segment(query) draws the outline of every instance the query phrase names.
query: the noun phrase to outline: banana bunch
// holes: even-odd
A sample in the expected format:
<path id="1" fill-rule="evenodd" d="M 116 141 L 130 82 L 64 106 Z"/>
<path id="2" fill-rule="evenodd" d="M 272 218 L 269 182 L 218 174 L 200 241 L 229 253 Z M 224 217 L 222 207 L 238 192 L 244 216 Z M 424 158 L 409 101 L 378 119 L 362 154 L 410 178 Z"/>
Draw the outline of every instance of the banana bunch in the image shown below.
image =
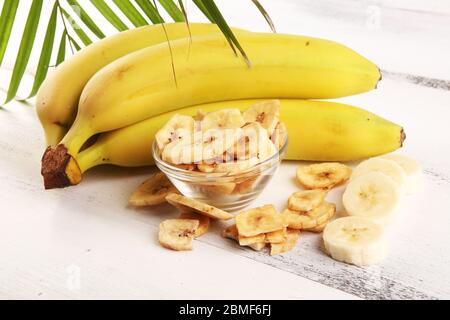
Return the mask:
<path id="1" fill-rule="evenodd" d="M 78 184 L 86 170 L 101 164 L 114 164 L 122 166 L 139 166 L 152 164 L 151 147 L 156 133 L 175 114 L 194 116 L 200 109 L 206 112 L 227 108 L 247 109 L 251 104 L 267 99 L 281 99 L 281 119 L 286 125 L 290 138 L 287 160 L 329 160 L 344 161 L 360 159 L 390 152 L 401 147 L 405 136 L 401 127 L 366 111 L 350 106 L 328 102 L 305 101 L 300 99 L 330 99 L 366 92 L 375 88 L 381 78 L 379 69 L 371 62 L 345 46 L 330 41 L 300 36 L 248 32 L 243 30 L 235 30 L 251 61 L 251 67 L 242 59 L 233 55 L 228 43 L 216 26 L 208 24 L 191 24 L 192 39 L 184 24 L 166 24 L 168 43 L 162 26 L 146 27 L 126 32 L 100 41 L 88 47 L 60 66 L 44 83 L 38 95 L 37 104 L 38 114 L 44 128 L 49 146 L 42 159 L 42 171 L 46 188 L 59 188 Z M 89 146 L 90 138 L 101 134 L 94 144 Z"/>

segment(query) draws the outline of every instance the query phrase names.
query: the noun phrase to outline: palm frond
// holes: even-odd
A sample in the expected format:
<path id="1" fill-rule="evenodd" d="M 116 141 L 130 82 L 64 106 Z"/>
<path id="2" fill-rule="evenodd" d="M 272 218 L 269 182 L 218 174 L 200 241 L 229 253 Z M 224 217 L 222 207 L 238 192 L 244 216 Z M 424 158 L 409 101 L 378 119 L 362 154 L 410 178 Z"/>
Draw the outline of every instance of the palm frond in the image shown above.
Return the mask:
<path id="1" fill-rule="evenodd" d="M 46 27 L 44 39 L 40 48 L 39 62 L 35 68 L 35 76 L 33 84 L 27 99 L 35 96 L 46 77 L 50 68 L 61 64 L 68 56 L 68 48 L 73 53 L 94 42 L 107 36 L 95 21 L 92 10 L 96 10 L 102 16 L 119 32 L 128 30 L 129 23 L 135 27 L 139 27 L 151 24 L 164 24 L 164 20 L 158 7 L 162 8 L 171 19 L 176 22 L 186 22 L 190 33 L 188 14 L 182 0 L 112 0 L 112 4 L 104 0 L 89 0 L 94 9 L 82 6 L 78 0 L 52 0 L 53 8 Z M 16 98 L 24 75 L 30 61 L 30 57 L 38 42 L 36 36 L 40 29 L 40 19 L 43 9 L 44 0 L 32 0 L 14 64 L 13 70 L 8 89 L 5 104 Z M 217 6 L 214 0 L 190 0 L 211 22 L 217 24 L 235 53 L 239 53 L 250 66 L 250 61 L 242 47 Z M 12 30 L 16 22 L 19 5 L 28 5 L 30 1 L 10 0 L 4 0 L 0 15 L 0 67 L 2 64 L 8 48 L 14 45 L 10 39 Z M 253 2 L 275 33 L 275 28 L 273 22 L 267 12 L 258 0 L 247 0 Z M 60 32 L 61 36 L 55 39 Z"/>

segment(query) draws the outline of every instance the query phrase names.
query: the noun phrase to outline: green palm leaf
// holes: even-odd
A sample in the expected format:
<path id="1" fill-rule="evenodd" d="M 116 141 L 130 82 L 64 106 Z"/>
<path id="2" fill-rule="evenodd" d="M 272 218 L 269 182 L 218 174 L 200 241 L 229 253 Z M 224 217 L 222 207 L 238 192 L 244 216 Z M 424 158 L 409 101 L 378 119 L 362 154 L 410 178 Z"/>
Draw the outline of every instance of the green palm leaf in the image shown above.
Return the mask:
<path id="1" fill-rule="evenodd" d="M 16 95 L 21 81 L 25 72 L 31 53 L 36 35 L 41 13 L 43 4 L 43 0 L 33 0 L 23 34 L 15 64 L 9 87 L 5 104 L 9 102 L 14 99 Z"/>
<path id="2" fill-rule="evenodd" d="M 161 5 L 165 10 L 171 17 L 175 22 L 183 22 L 185 21 L 185 17 L 183 13 L 180 9 L 181 7 L 182 9 L 182 1 L 180 7 L 180 8 L 176 5 L 173 0 L 158 0 Z"/>
<path id="3" fill-rule="evenodd" d="M 15 0 L 5 0 L 0 17 L 0 35 L 3 35 L 0 39 L 0 65 L 2 64 L 4 56 L 11 33 L 12 28 L 13 24 L 16 14 L 19 3 L 19 1 Z"/>
<path id="4" fill-rule="evenodd" d="M 125 23 L 123 23 L 120 19 L 114 12 L 106 3 L 104 0 L 90 0 L 91 2 L 102 15 L 119 31 L 124 31 L 128 30 L 128 28 Z"/>
<path id="5" fill-rule="evenodd" d="M 151 0 L 135 0 L 138 5 L 151 21 L 154 24 L 158 24 L 163 23 L 165 22 L 154 5 L 149 1 Z"/>
<path id="6" fill-rule="evenodd" d="M 72 7 L 75 13 L 79 16 L 81 20 L 96 36 L 101 39 L 105 38 L 105 35 L 89 16 L 84 9 L 80 5 L 77 0 L 66 0 Z"/>
<path id="7" fill-rule="evenodd" d="M 133 5 L 129 0 L 112 0 L 115 4 L 125 15 L 133 24 L 135 27 L 139 27 L 143 26 L 148 25 L 147 21 L 145 19 Z"/>
<path id="8" fill-rule="evenodd" d="M 30 94 L 27 99 L 35 96 L 40 86 L 44 80 L 48 72 L 49 68 L 55 36 L 57 23 L 57 13 L 58 7 L 56 2 L 55 2 L 50 19 L 48 25 L 42 48 L 41 55 L 39 61 L 33 86 Z"/>
<path id="9" fill-rule="evenodd" d="M 79 26 L 73 18 L 61 5 L 59 0 L 53 0 L 53 8 L 42 45 L 34 82 L 29 97 L 33 97 L 38 91 L 48 72 L 54 46 L 58 45 L 55 64 L 59 66 L 66 58 L 67 43 L 72 52 L 81 50 L 80 41 L 85 47 L 93 42 L 87 33 L 88 30 L 99 39 L 105 38 L 105 34 L 95 22 L 88 11 L 80 5 L 79 0 L 66 0 L 83 24 Z M 107 21 L 120 32 L 128 30 L 128 26 L 116 13 L 118 8 L 135 27 L 141 27 L 149 24 L 145 16 L 154 24 L 163 23 L 163 18 L 158 10 L 158 6 L 162 7 L 169 16 L 176 22 L 186 22 L 189 30 L 189 22 L 183 0 L 136 0 L 112 0 L 116 8 L 111 7 L 105 0 L 90 0 L 95 9 L 100 12 Z M 43 0 L 33 0 L 30 8 L 15 62 L 12 75 L 7 93 L 6 103 L 10 102 L 16 96 L 31 55 L 39 26 L 39 22 L 43 6 Z M 214 0 L 191 0 L 211 22 L 218 25 L 234 52 L 239 51 L 246 62 L 251 65 L 247 55 L 221 13 Z M 20 0 L 5 0 L 0 15 L 0 65 L 2 64 L 9 42 Z M 253 2 L 264 17 L 274 32 L 276 30 L 270 17 L 258 0 L 247 0 Z M 62 21 L 62 34 L 58 44 L 55 43 L 55 36 L 59 26 L 58 19 Z"/>

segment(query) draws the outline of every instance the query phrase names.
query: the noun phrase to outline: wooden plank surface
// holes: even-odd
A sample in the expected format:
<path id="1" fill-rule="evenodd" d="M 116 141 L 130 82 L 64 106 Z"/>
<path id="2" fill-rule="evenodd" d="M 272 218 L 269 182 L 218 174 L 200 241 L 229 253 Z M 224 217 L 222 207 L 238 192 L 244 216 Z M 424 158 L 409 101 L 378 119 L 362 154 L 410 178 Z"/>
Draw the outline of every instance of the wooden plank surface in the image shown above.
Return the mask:
<path id="1" fill-rule="evenodd" d="M 336 1 L 322 1 L 321 6 L 312 1 L 287 1 L 264 1 L 281 32 L 302 33 L 325 37 L 346 43 L 377 61 L 384 71 L 385 79 L 375 92 L 339 100 L 360 106 L 403 125 L 408 137 L 402 153 L 416 158 L 425 166 L 426 178 L 422 192 L 404 199 L 397 220 L 390 229 L 390 255 L 383 264 L 367 268 L 359 268 L 335 262 L 323 253 L 320 236 L 304 234 L 298 247 L 289 255 L 276 257 L 243 249 L 220 237 L 221 224 L 214 225 L 213 232 L 196 241 L 194 252 L 185 254 L 171 253 L 159 247 L 155 239 L 158 224 L 166 217 L 175 216 L 176 212 L 167 205 L 148 210 L 135 210 L 126 207 L 127 197 L 136 185 L 150 173 L 152 168 L 134 169 L 100 168 L 90 172 L 81 186 L 72 189 L 43 192 L 39 166 L 43 143 L 42 134 L 32 107 L 15 103 L 0 112 L 0 208 L 2 219 L 0 226 L 0 298 L 325 298 L 359 298 L 429 299 L 450 298 L 450 279 L 447 274 L 450 263 L 449 237 L 450 217 L 447 211 L 450 205 L 449 132 L 450 100 L 448 55 L 450 48 L 447 23 L 450 11 L 443 1 L 432 2 L 428 8 L 421 7 L 419 1 L 344 1 L 348 6 L 338 6 Z M 293 179 L 297 162 L 285 162 L 269 187 L 254 205 L 274 203 L 280 210 L 284 208 L 287 194 L 299 189 Z M 263 20 L 249 17 L 255 16 L 251 6 L 236 10 L 236 0 L 220 3 L 235 25 L 256 30 L 268 30 Z M 377 5 L 385 17 L 379 27 L 371 29 L 365 22 L 367 6 Z M 337 189 L 330 194 L 330 199 L 342 207 L 340 199 L 343 189 Z M 8 73 L 1 71 L 0 78 L 2 88 L 7 83 Z"/>

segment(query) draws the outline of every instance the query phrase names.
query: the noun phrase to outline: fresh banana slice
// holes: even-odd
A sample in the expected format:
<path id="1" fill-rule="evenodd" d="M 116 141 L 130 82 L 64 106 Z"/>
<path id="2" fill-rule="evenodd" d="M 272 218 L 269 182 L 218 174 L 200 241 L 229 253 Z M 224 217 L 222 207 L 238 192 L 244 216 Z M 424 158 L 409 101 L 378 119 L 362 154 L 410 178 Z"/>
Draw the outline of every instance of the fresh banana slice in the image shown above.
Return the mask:
<path id="1" fill-rule="evenodd" d="M 256 122 L 261 123 L 262 127 L 266 129 L 269 137 L 271 137 L 279 121 L 280 111 L 280 100 L 273 100 L 256 104 L 248 108 L 243 114 L 244 121 L 248 123 L 252 122 Z"/>
<path id="2" fill-rule="evenodd" d="M 371 172 L 351 180 L 344 193 L 343 198 L 343 204 L 349 216 L 361 216 L 372 220 L 383 225 L 390 222 L 399 203 L 401 193 L 400 188 L 396 182 L 388 176 L 380 172 Z"/>
<path id="3" fill-rule="evenodd" d="M 205 132 L 211 129 L 226 129 L 241 128 L 245 123 L 242 115 L 239 109 L 223 109 L 218 111 L 212 112 L 205 115 L 201 123 L 202 131 Z"/>
<path id="4" fill-rule="evenodd" d="M 150 178 L 140 185 L 136 191 L 132 194 L 129 200 L 129 204 L 136 207 L 151 206 L 161 204 L 166 202 L 165 197 L 170 193 L 178 193 L 178 191 L 169 180 L 164 173 L 158 172 L 150 177 Z"/>
<path id="5" fill-rule="evenodd" d="M 238 230 L 239 234 L 246 237 L 250 237 L 258 235 L 264 233 L 268 233 L 274 231 L 280 230 L 287 226 L 284 216 L 278 213 L 273 205 L 268 205 L 261 207 L 242 212 L 236 216 L 236 223 Z"/>
<path id="6" fill-rule="evenodd" d="M 174 193 L 170 193 L 166 198 L 167 202 L 178 208 L 182 212 L 195 212 L 213 219 L 222 220 L 228 220 L 233 218 L 233 215 L 220 209 L 214 207 L 196 200 L 187 198 L 187 197 Z"/>
<path id="7" fill-rule="evenodd" d="M 287 232 L 285 241 L 280 243 L 272 243 L 271 245 L 270 256 L 286 253 L 294 249 L 300 237 L 300 232 L 299 230 L 287 229 Z"/>
<path id="8" fill-rule="evenodd" d="M 403 191 L 406 181 L 406 174 L 402 167 L 394 161 L 385 159 L 377 158 L 373 158 L 362 162 L 362 163 L 357 166 L 352 175 L 351 179 L 354 179 L 371 172 L 380 172 L 388 176 L 394 180 L 400 187 Z"/>
<path id="9" fill-rule="evenodd" d="M 318 207 L 318 206 L 324 202 L 327 192 L 322 190 L 308 190 L 306 191 L 300 191 L 295 193 L 289 198 L 288 203 L 288 209 L 296 211 L 307 212 Z"/>
<path id="10" fill-rule="evenodd" d="M 210 219 L 209 217 L 192 212 L 182 212 L 179 217 L 178 219 L 196 220 L 200 222 L 199 223 L 198 227 L 195 232 L 195 238 L 197 238 L 207 233 L 209 229 Z"/>
<path id="11" fill-rule="evenodd" d="M 264 243 L 265 241 L 265 234 L 260 234 L 255 236 L 249 237 L 247 237 L 239 235 L 238 237 L 238 241 L 241 246 L 247 246 L 259 243 Z"/>
<path id="12" fill-rule="evenodd" d="M 279 150 L 284 146 L 287 140 L 288 136 L 287 128 L 284 122 L 280 122 L 276 127 L 271 137 L 271 139 L 276 148 Z"/>
<path id="13" fill-rule="evenodd" d="M 323 224 L 329 221 L 334 215 L 336 211 L 336 205 L 326 202 L 324 202 L 316 208 L 309 212 L 304 213 L 287 209 L 282 213 L 286 220 L 289 228 L 301 230 L 314 228 Z"/>
<path id="14" fill-rule="evenodd" d="M 423 169 L 421 164 L 414 160 L 408 157 L 398 154 L 390 154 L 380 157 L 384 159 L 390 160 L 395 162 L 402 167 L 406 174 L 406 181 L 405 186 L 407 194 L 413 194 L 419 190 L 423 182 Z"/>
<path id="15" fill-rule="evenodd" d="M 199 224 L 199 220 L 181 219 L 170 219 L 172 220 L 167 220 L 161 223 L 159 227 L 159 241 L 162 246 L 169 249 L 177 251 L 185 251 L 192 250 L 194 237 Z"/>
<path id="16" fill-rule="evenodd" d="M 387 244 L 382 227 L 381 227 L 369 219 L 361 217 L 345 217 L 336 220 L 328 224 L 324 230 L 323 237 L 326 251 L 330 254 L 333 259 L 355 265 L 360 266 L 366 266 L 378 263 L 387 255 Z"/>
<path id="17" fill-rule="evenodd" d="M 179 140 L 183 140 L 187 138 L 191 139 L 191 135 L 193 134 L 195 126 L 195 122 L 193 117 L 176 114 L 169 121 L 163 128 L 159 130 L 155 136 L 156 141 L 159 149 L 163 150 L 166 145 L 174 141 Z M 188 143 L 192 143 L 192 140 L 189 140 Z"/>
<path id="18" fill-rule="evenodd" d="M 297 178 L 300 184 L 307 189 L 331 189 L 346 182 L 350 177 L 352 172 L 351 168 L 345 165 L 338 163 L 323 163 L 306 166 L 302 166 L 298 168 L 297 173 Z"/>
<path id="19" fill-rule="evenodd" d="M 283 229 L 271 232 L 265 234 L 265 241 L 266 243 L 275 244 L 282 243 L 286 240 L 287 236 L 287 228 L 283 228 Z"/>

